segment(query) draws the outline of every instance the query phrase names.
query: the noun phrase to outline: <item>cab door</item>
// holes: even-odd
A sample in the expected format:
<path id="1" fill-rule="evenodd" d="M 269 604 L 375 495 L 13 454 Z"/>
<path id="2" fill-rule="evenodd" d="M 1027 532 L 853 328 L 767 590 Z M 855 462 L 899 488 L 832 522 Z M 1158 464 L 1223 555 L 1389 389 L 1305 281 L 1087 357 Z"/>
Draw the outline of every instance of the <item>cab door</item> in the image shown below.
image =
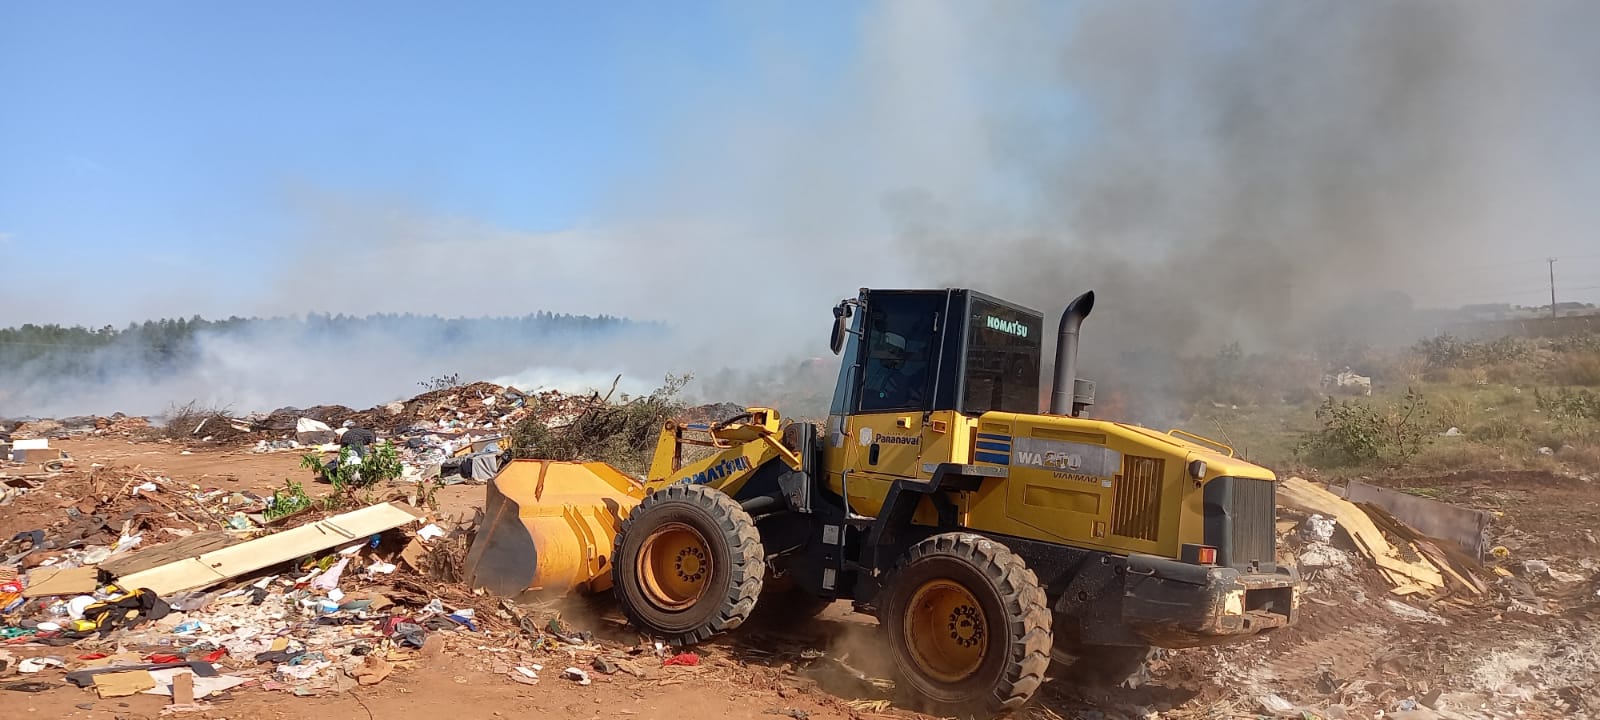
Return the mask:
<path id="1" fill-rule="evenodd" d="M 925 417 L 934 409 L 948 292 L 906 291 L 870 293 L 859 315 L 853 371 L 840 377 L 847 385 L 835 408 L 844 412 L 834 418 L 834 450 L 842 454 L 841 483 L 847 491 L 852 511 L 865 515 L 875 515 L 894 480 L 919 477 L 922 461 Z"/>

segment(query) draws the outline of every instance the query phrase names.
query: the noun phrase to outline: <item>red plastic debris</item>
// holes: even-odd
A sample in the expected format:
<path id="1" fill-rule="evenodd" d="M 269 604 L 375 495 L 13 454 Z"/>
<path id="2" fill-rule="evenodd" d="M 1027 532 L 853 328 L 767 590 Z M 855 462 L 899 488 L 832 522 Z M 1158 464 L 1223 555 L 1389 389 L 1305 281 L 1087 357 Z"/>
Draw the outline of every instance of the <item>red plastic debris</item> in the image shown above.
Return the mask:
<path id="1" fill-rule="evenodd" d="M 166 654 L 153 654 L 146 657 L 147 662 L 154 664 L 181 663 L 187 661 L 185 657 L 180 655 Z"/>
<path id="2" fill-rule="evenodd" d="M 81 655 L 76 658 L 83 661 L 102 659 L 108 657 L 108 655 L 104 653 L 91 653 L 89 654 Z"/>
<path id="3" fill-rule="evenodd" d="M 204 656 L 204 661 L 212 663 L 218 662 L 220 660 L 227 654 L 227 648 L 220 648 Z"/>
<path id="4" fill-rule="evenodd" d="M 684 652 L 665 659 L 663 663 L 664 666 L 696 666 L 699 662 L 699 656 L 691 652 Z"/>

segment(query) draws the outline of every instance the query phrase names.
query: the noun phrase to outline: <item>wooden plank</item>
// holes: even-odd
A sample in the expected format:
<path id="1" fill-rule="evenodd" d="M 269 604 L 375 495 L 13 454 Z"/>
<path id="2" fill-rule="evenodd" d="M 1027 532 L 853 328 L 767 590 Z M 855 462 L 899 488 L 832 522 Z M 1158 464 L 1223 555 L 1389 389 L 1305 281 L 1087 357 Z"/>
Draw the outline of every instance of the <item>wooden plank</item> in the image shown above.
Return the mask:
<path id="1" fill-rule="evenodd" d="M 94 592 L 98 584 L 98 569 L 92 566 L 66 569 L 60 569 L 41 567 L 30 571 L 28 575 L 29 584 L 23 589 L 22 596 L 26 598 L 72 595 L 81 595 Z"/>
<path id="2" fill-rule="evenodd" d="M 1429 564 L 1411 563 L 1385 555 L 1380 555 L 1372 558 L 1378 566 L 1435 588 L 1441 588 L 1445 586 L 1445 580 L 1440 571 Z"/>
<path id="3" fill-rule="evenodd" d="M 1486 589 L 1469 571 L 1465 572 L 1455 567 L 1438 547 L 1428 540 L 1420 540 L 1415 543 L 1417 548 L 1436 565 L 1442 569 L 1450 578 L 1473 594 L 1482 594 Z"/>
<path id="4" fill-rule="evenodd" d="M 234 531 L 218 530 L 193 535 L 168 543 L 109 559 L 99 566 L 111 577 L 119 577 L 132 574 L 244 542 L 245 538 Z"/>
<path id="5" fill-rule="evenodd" d="M 1487 590 L 1474 576 L 1470 569 L 1472 565 L 1459 551 L 1455 553 L 1456 560 L 1451 558 L 1443 548 L 1449 545 L 1447 540 L 1443 546 L 1396 517 L 1382 506 L 1363 502 L 1357 505 L 1376 523 L 1385 531 L 1405 540 L 1413 551 L 1472 593 L 1479 594 Z"/>
<path id="6" fill-rule="evenodd" d="M 401 503 L 391 502 L 371 506 L 282 532 L 119 577 L 116 584 L 125 589 L 147 588 L 162 596 L 203 587 L 335 547 L 361 541 L 374 534 L 415 521 L 423 516 L 418 511 Z"/>

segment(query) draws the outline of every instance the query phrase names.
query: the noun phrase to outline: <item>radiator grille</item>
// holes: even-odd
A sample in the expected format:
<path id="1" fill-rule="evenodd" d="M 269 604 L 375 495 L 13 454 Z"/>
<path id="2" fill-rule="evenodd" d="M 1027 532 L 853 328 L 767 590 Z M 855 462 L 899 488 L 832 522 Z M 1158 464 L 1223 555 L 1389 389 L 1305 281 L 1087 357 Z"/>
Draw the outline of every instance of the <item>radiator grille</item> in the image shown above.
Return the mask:
<path id="1" fill-rule="evenodd" d="M 1161 491 L 1164 463 L 1162 459 L 1126 455 L 1123 462 L 1122 475 L 1114 490 L 1111 531 L 1114 535 L 1151 541 L 1159 540 L 1159 526 L 1161 511 Z"/>
<path id="2" fill-rule="evenodd" d="M 1264 571 L 1275 568 L 1276 517 L 1275 512 L 1275 484 L 1270 481 L 1237 478 L 1233 481 L 1230 515 L 1232 519 L 1229 545 L 1231 565 L 1242 568 L 1255 560 Z"/>

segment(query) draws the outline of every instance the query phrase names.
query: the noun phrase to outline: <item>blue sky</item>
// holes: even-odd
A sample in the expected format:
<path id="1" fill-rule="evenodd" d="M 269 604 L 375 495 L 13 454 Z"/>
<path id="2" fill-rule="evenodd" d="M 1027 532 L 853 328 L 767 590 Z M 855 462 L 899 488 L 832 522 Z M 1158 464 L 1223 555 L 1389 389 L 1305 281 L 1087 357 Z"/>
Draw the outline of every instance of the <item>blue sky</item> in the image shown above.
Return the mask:
<path id="1" fill-rule="evenodd" d="M 747 311 L 818 307 L 863 285 L 969 283 L 1055 304 L 1060 268 L 1149 259 L 1117 257 L 1144 245 L 1177 257 L 1251 212 L 1235 213 L 1220 190 L 1256 188 L 1229 158 L 1230 88 L 1239 76 L 1274 110 L 1263 139 L 1284 141 L 1262 166 L 1283 169 L 1297 158 L 1344 158 L 1299 135 L 1309 119 L 1381 134 L 1393 99 L 1363 72 L 1366 43 L 1381 49 L 1410 8 L 1333 3 L 473 2 L 449 10 L 437 2 L 0 4 L 0 322 L 121 323 L 158 316 L 373 311 L 518 314 L 541 309 L 652 318 L 682 317 L 659 298 L 696 290 L 698 302 L 721 302 L 722 290 L 706 278 L 764 277 L 768 288 Z M 1542 302 L 1543 257 L 1556 254 L 1558 279 L 1584 299 L 1600 298 L 1600 252 L 1591 237 L 1598 154 L 1587 130 L 1599 111 L 1585 26 L 1558 13 L 1536 13 L 1539 33 L 1481 14 L 1477 31 L 1460 33 L 1459 77 L 1437 63 L 1429 76 L 1442 108 L 1398 119 L 1461 139 L 1437 144 L 1451 172 L 1413 168 L 1392 209 L 1368 194 L 1356 217 L 1394 209 L 1375 283 L 1410 287 L 1429 270 L 1440 302 Z M 1041 271 L 1030 291 L 1008 261 L 993 266 L 968 262 L 971 246 L 1006 247 Z M 1290 216 L 1265 244 L 1340 234 L 1340 228 Z M 464 286 L 465 273 L 499 268 L 523 284 Z M 1311 76 L 1352 97 L 1325 101 L 1295 84 Z M 1291 198 L 1314 213 L 1336 206 L 1313 192 Z M 909 194 L 929 200 L 908 216 L 887 201 Z M 1273 18 L 1288 14 L 1294 42 L 1275 42 Z M 1340 258 L 1329 242 L 1286 255 Z M 1315 187 L 1316 169 L 1281 175 Z M 1102 210 L 1127 211 L 1116 223 L 1094 222 Z"/>
<path id="2" fill-rule="evenodd" d="M 141 3 L 10 3 L 0 9 L 0 251 L 31 271 L 12 286 L 45 296 L 61 285 L 101 287 L 158 298 L 189 278 L 210 278 L 198 313 L 249 312 L 262 287 L 263 266 L 283 264 L 296 198 L 308 191 L 425 202 L 428 211 L 524 232 L 555 231 L 592 223 L 619 183 L 660 161 L 663 133 L 711 93 L 755 97 L 766 91 L 749 68 L 770 62 L 774 39 L 781 40 L 784 61 L 820 77 L 833 72 L 853 41 L 857 4 L 685 3 L 466 3 L 455 7 L 417 2 Z M 26 312 L 13 306 L 0 321 L 43 319 L 126 322 L 126 305 L 104 302 L 64 319 L 43 304 Z M 157 302 L 168 313 L 183 303 Z"/>

